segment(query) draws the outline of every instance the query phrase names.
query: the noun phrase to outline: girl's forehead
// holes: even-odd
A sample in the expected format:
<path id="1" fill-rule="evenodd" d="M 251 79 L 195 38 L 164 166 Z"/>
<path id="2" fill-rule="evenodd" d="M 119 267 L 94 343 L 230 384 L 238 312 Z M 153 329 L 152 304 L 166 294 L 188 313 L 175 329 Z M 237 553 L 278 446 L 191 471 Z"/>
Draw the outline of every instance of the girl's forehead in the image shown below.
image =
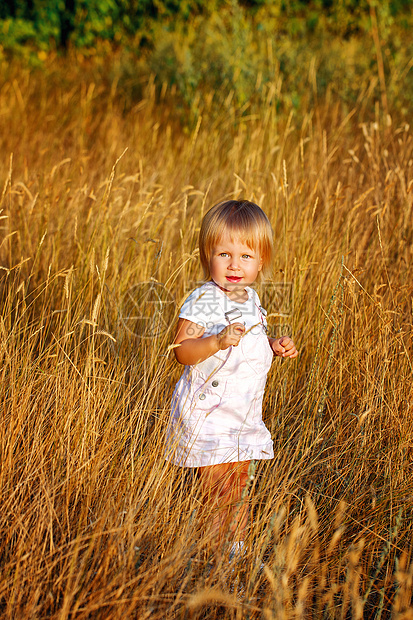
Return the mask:
<path id="1" fill-rule="evenodd" d="M 226 245 L 237 245 L 249 247 L 251 249 L 253 249 L 252 240 L 248 239 L 247 237 L 237 233 L 231 233 L 224 233 L 219 237 L 217 239 L 215 245 L 219 246 Z"/>

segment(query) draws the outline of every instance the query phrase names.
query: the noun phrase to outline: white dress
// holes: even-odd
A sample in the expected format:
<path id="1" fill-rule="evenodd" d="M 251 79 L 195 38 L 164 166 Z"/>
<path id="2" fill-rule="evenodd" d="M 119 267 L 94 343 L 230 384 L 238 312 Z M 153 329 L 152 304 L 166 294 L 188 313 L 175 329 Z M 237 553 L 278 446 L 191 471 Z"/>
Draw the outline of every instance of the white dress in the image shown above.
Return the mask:
<path id="1" fill-rule="evenodd" d="M 273 444 L 271 436 L 262 419 L 262 401 L 268 371 L 274 356 L 267 339 L 265 312 L 260 306 L 259 297 L 253 289 L 247 287 L 248 299 L 245 303 L 232 301 L 214 282 L 209 282 L 192 292 L 183 305 L 179 316 L 204 327 L 203 337 L 219 333 L 230 321 L 225 314 L 235 309 L 243 315 L 234 322 L 245 322 L 246 330 L 238 346 L 223 350 L 194 366 L 186 366 L 175 388 L 172 399 L 171 415 L 167 436 L 166 459 L 177 465 L 185 467 L 197 467 L 255 459 L 273 459 Z"/>

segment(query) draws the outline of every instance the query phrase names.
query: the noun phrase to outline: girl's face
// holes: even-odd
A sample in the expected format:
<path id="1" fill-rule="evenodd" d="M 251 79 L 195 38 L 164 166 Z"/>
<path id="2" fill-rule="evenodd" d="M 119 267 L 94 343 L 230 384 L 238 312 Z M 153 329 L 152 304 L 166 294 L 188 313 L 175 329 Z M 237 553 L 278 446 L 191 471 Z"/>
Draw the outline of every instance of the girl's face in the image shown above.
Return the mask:
<path id="1" fill-rule="evenodd" d="M 246 286 L 252 284 L 256 279 L 262 267 L 262 259 L 259 253 L 243 243 L 239 238 L 235 237 L 231 238 L 229 234 L 224 234 L 212 249 L 209 268 L 212 280 L 222 289 L 227 292 L 232 292 L 236 293 L 244 290 Z"/>

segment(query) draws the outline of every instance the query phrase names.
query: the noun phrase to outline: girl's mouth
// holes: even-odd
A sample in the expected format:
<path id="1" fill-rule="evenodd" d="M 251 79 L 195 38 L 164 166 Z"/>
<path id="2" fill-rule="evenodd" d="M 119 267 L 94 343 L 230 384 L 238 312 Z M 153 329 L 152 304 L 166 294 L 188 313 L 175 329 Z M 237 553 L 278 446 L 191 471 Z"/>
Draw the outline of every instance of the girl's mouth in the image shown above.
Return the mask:
<path id="1" fill-rule="evenodd" d="M 241 281 L 242 279 L 242 277 L 234 276 L 226 276 L 226 280 L 232 283 L 237 283 Z"/>

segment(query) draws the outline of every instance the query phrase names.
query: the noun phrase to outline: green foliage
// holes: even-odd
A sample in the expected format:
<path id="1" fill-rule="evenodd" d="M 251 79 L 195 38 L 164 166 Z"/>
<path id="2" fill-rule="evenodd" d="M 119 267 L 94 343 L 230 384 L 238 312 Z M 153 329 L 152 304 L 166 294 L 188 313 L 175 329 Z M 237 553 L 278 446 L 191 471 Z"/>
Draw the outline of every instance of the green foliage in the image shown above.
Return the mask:
<path id="1" fill-rule="evenodd" d="M 187 117 L 196 121 L 206 100 L 219 107 L 223 101 L 249 112 L 255 103 L 270 101 L 277 111 L 303 108 L 304 103 L 329 91 L 336 91 L 349 106 L 368 88 L 382 97 L 384 87 L 392 104 L 407 112 L 413 95 L 413 80 L 409 64 L 413 55 L 410 32 L 413 27 L 412 0 L 308 0 L 206 0 L 60 0 L 0 1 L 0 57 L 16 53 L 36 62 L 49 50 L 70 45 L 99 56 L 103 41 L 109 49 L 120 48 L 121 52 L 115 78 L 131 104 L 140 91 L 141 73 L 152 73 L 160 89 L 173 86 Z M 383 69 L 380 81 L 377 76 L 379 62 Z"/>
<path id="2" fill-rule="evenodd" d="M 177 20 L 185 22 L 193 16 L 215 7 L 217 3 L 213 0 L 206 4 L 198 0 L 8 0 L 0 0 L 0 22 L 18 21 L 20 26 L 15 29 L 11 26 L 7 26 L 10 32 L 15 31 L 15 37 L 2 39 L 3 48 L 15 51 L 20 45 L 28 42 L 26 36 L 21 33 L 22 28 L 31 34 L 30 41 L 33 47 L 37 46 L 41 49 L 48 45 L 57 46 L 66 44 L 66 40 L 61 31 L 69 27 L 71 42 L 78 47 L 93 47 L 98 40 L 108 40 L 118 43 L 126 38 L 140 41 L 148 44 L 152 43 L 152 28 L 157 22 L 170 24 Z"/>
<path id="3" fill-rule="evenodd" d="M 257 49 L 253 31 L 249 25 L 244 12 L 237 4 L 233 2 L 232 11 L 223 14 L 213 13 L 208 20 L 198 18 L 189 28 L 171 33 L 164 29 L 162 33 L 157 33 L 155 48 L 149 59 L 149 66 L 161 83 L 176 84 L 186 103 L 192 108 L 197 89 L 202 84 L 212 91 L 220 91 L 226 94 L 234 93 L 236 102 L 241 106 L 254 95 L 257 77 L 256 72 L 257 67 L 255 53 Z"/>
<path id="4" fill-rule="evenodd" d="M 118 43 L 132 42 L 151 46 L 157 44 L 155 30 L 164 27 L 171 30 L 195 26 L 200 15 L 208 21 L 217 11 L 224 19 L 235 12 L 242 12 L 248 29 L 252 27 L 268 29 L 268 22 L 275 26 L 274 32 L 289 35 L 292 39 L 310 35 L 329 33 L 345 37 L 370 31 L 370 3 L 366 0 L 292 0 L 287 2 L 283 0 L 209 0 L 205 2 L 197 0 L 0 0 L 0 22 L 3 26 L 11 20 L 12 24 L 5 26 L 11 37 L 2 39 L 3 48 L 12 50 L 29 41 L 33 47 L 43 48 L 50 46 L 66 45 L 68 37 L 77 47 L 93 47 L 100 38 Z M 403 20 L 406 27 L 411 26 L 413 21 L 411 15 L 412 0 L 386 0 L 376 3 L 376 11 L 385 28 L 396 20 Z"/>
<path id="5" fill-rule="evenodd" d="M 213 93 L 218 106 L 225 100 L 250 114 L 253 104 L 271 101 L 277 111 L 301 108 L 304 103 L 329 91 L 336 92 L 350 106 L 369 88 L 380 98 L 377 67 L 377 51 L 372 33 L 371 19 L 368 5 L 347 0 L 335 3 L 319 0 L 314 2 L 271 3 L 257 8 L 253 16 L 236 1 L 227 3 L 225 11 L 215 12 L 208 16 L 197 16 L 190 24 L 170 32 L 160 25 L 154 32 L 154 49 L 148 59 L 149 66 L 160 84 L 174 85 L 195 119 L 208 93 Z M 386 86 L 395 106 L 408 108 L 413 94 L 413 81 L 408 67 L 413 53 L 413 47 L 408 33 L 390 17 L 390 3 L 383 2 L 377 12 L 383 44 L 379 54 L 383 54 Z M 346 10 L 347 21 L 339 17 Z M 401 89 L 400 74 L 404 76 L 404 83 Z M 277 82 L 281 87 L 272 88 Z"/>

